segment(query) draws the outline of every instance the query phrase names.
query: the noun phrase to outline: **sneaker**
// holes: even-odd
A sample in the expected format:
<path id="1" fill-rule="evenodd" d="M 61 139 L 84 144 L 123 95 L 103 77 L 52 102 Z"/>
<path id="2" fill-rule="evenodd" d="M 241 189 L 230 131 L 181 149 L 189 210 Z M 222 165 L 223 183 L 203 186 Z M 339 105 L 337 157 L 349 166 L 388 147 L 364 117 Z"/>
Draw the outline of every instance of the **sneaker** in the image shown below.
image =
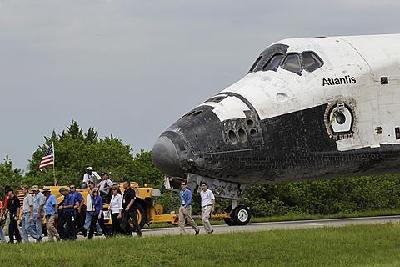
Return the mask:
<path id="1" fill-rule="evenodd" d="M 213 231 L 212 229 L 209 233 L 208 231 L 208 234 L 212 234 L 213 232 Z"/>
<path id="2" fill-rule="evenodd" d="M 198 235 L 200 231 L 201 230 L 197 229 L 195 231 L 195 235 Z"/>

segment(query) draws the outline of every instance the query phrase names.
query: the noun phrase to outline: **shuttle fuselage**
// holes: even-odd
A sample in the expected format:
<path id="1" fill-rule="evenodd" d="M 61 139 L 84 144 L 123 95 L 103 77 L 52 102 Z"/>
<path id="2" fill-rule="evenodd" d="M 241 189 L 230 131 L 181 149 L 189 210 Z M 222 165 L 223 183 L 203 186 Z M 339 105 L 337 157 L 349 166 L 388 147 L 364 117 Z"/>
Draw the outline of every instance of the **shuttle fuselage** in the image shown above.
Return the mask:
<path id="1" fill-rule="evenodd" d="M 262 52 L 246 75 L 240 80 L 198 106 L 178 120 L 160 136 L 153 148 L 153 163 L 167 175 L 185 177 L 188 173 L 238 184 L 261 183 L 288 180 L 349 176 L 400 171 L 400 34 L 342 37 L 286 39 L 272 45 Z"/>

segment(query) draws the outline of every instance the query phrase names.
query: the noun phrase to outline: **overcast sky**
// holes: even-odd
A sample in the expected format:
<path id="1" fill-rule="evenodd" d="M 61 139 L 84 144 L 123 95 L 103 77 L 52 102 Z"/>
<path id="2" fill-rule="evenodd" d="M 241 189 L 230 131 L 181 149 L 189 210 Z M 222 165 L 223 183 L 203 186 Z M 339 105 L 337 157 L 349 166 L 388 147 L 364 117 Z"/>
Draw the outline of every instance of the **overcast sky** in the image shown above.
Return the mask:
<path id="1" fill-rule="evenodd" d="M 74 118 L 85 130 L 93 125 L 102 136 L 113 134 L 132 146 L 134 151 L 151 148 L 157 136 L 180 116 L 206 99 L 242 77 L 247 71 L 259 53 L 271 43 L 287 37 L 306 37 L 400 32 L 399 0 L 365 1 L 361 0 L 325 1 L 210 1 L 148 0 L 144 1 L 124 0 L 0 0 L 0 112 L 1 116 L 0 141 L 0 159 L 8 155 L 14 162 L 16 167 L 25 169 L 28 160 L 37 147 L 52 130 L 62 131 Z"/>

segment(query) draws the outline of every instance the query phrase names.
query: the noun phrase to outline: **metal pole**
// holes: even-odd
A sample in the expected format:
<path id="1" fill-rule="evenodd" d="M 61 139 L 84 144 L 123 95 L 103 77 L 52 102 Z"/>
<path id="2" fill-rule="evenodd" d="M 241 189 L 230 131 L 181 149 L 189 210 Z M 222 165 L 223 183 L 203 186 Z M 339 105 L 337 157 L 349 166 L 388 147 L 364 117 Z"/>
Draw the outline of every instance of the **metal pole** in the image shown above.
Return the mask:
<path id="1" fill-rule="evenodd" d="M 53 165 L 52 163 L 53 169 L 53 174 L 54 186 L 57 186 L 57 179 L 55 173 L 55 154 L 54 145 L 52 141 L 52 145 L 53 161 Z"/>

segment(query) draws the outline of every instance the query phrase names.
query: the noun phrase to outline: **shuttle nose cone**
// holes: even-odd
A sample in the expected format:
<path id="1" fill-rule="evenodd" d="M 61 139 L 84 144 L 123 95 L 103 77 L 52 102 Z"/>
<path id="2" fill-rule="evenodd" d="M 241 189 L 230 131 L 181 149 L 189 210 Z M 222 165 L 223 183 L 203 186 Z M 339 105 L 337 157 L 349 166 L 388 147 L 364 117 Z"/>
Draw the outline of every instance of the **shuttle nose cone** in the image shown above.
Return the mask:
<path id="1" fill-rule="evenodd" d="M 168 175 L 173 176 L 180 176 L 184 175 L 180 163 L 179 158 L 178 151 L 171 139 L 165 136 L 160 136 L 153 147 L 152 152 L 152 157 L 153 163 L 159 170 Z"/>

